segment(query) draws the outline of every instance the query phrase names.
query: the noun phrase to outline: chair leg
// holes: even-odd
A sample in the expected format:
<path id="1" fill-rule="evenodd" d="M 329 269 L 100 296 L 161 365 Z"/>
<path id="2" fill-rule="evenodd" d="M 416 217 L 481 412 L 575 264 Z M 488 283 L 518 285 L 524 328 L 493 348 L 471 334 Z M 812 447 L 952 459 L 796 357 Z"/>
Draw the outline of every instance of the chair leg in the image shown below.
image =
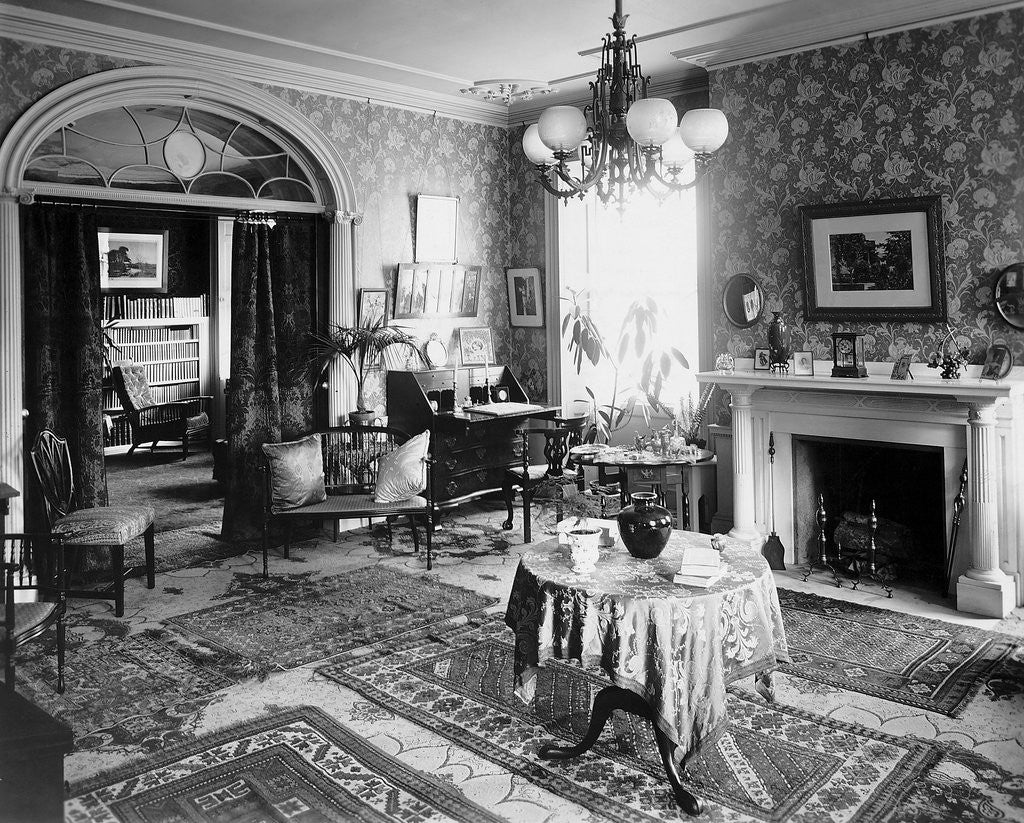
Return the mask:
<path id="1" fill-rule="evenodd" d="M 133 443 L 127 454 L 129 456 L 135 451 L 139 444 L 137 443 Z"/>
<path id="2" fill-rule="evenodd" d="M 265 520 L 263 528 L 263 575 L 264 579 L 268 579 L 268 570 L 269 538 L 269 521 Z"/>
<path id="3" fill-rule="evenodd" d="M 56 626 L 57 640 L 57 667 L 58 671 L 57 692 L 62 695 L 65 690 L 64 672 L 66 641 L 66 627 L 63 616 L 58 621 Z"/>
<path id="4" fill-rule="evenodd" d="M 286 523 L 285 530 L 285 539 L 283 553 L 284 559 L 289 559 L 290 547 L 293 528 L 292 523 L 290 520 Z"/>
<path id="5" fill-rule="evenodd" d="M 511 530 L 513 526 L 513 505 L 515 493 L 514 486 L 509 482 L 503 482 L 503 492 L 507 510 L 507 518 L 502 524 L 503 530 Z"/>
<path id="6" fill-rule="evenodd" d="M 524 524 L 523 529 L 525 543 L 532 543 L 530 506 L 533 494 L 524 488 L 522 494 Z"/>
<path id="7" fill-rule="evenodd" d="M 429 572 L 432 568 L 432 540 L 433 524 L 430 512 L 428 511 L 426 518 L 426 567 Z"/>
<path id="8" fill-rule="evenodd" d="M 333 520 L 333 542 L 337 543 L 340 531 L 340 520 Z"/>
<path id="9" fill-rule="evenodd" d="M 409 515 L 409 523 L 412 533 L 414 545 L 414 549 L 417 554 L 419 553 L 419 538 L 414 515 Z"/>
<path id="10" fill-rule="evenodd" d="M 147 582 L 147 588 L 152 590 L 155 586 L 155 524 L 151 524 L 144 534 L 145 555 Z"/>
<path id="11" fill-rule="evenodd" d="M 186 461 L 188 456 L 189 450 L 189 436 L 186 431 L 182 439 L 182 460 Z"/>
<path id="12" fill-rule="evenodd" d="M 116 617 L 122 617 L 124 613 L 124 545 L 112 546 L 113 570 L 114 574 L 115 614 Z"/>

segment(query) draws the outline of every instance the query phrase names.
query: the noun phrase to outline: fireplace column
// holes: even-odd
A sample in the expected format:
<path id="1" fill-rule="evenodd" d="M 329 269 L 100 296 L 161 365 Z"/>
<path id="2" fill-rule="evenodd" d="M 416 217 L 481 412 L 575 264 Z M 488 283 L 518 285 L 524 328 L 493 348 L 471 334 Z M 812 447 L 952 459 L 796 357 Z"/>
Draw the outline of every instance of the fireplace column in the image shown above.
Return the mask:
<path id="1" fill-rule="evenodd" d="M 754 447 L 753 419 L 751 405 L 752 394 L 759 387 L 736 384 L 720 383 L 721 388 L 730 392 L 731 398 L 733 441 L 733 526 L 728 535 L 748 544 L 753 551 L 761 551 L 764 539 L 755 526 Z"/>
<path id="2" fill-rule="evenodd" d="M 976 401 L 968 403 L 969 436 L 968 451 L 968 475 L 971 565 L 957 581 L 957 609 L 987 616 L 1006 617 L 1014 605 L 1013 580 L 999 567 L 998 504 L 995 476 L 997 458 L 995 428 L 995 403 L 980 403 Z"/>

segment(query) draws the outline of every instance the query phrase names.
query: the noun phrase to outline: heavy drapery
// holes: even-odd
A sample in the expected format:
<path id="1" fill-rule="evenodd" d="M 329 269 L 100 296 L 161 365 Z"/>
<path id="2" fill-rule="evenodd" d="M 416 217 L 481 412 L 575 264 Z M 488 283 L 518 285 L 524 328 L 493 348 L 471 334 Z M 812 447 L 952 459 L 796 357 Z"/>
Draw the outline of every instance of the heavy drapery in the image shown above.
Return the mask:
<path id="1" fill-rule="evenodd" d="M 256 470 L 263 462 L 262 443 L 292 440 L 310 431 L 313 423 L 313 379 L 304 371 L 308 334 L 314 325 L 316 240 L 313 222 L 282 221 L 272 228 L 263 222 L 241 221 L 235 223 L 232 251 L 231 376 L 227 412 L 229 451 L 229 477 L 221 536 L 233 540 L 253 540 L 261 536 L 265 490 L 265 476 Z"/>
<path id="2" fill-rule="evenodd" d="M 102 375 L 103 353 L 99 283 L 99 254 L 95 213 L 78 208 L 38 204 L 24 208 L 25 361 L 26 387 L 26 466 L 31 477 L 31 463 L 27 453 L 39 431 L 48 427 L 69 442 L 76 487 L 83 508 L 107 504 L 103 454 L 102 409 Z M 43 511 L 37 487 L 29 483 L 26 516 L 30 529 L 43 526 Z"/>

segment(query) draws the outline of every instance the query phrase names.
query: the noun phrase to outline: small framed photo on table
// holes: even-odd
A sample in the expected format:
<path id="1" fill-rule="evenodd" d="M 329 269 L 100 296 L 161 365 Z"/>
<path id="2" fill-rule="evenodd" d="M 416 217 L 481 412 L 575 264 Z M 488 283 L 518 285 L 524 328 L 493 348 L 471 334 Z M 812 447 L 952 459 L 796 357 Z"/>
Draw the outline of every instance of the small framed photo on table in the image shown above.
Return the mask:
<path id="1" fill-rule="evenodd" d="M 814 376 L 814 370 L 813 351 L 795 351 L 793 356 L 794 360 L 794 367 L 793 374 L 799 376 Z"/>
<path id="2" fill-rule="evenodd" d="M 890 376 L 891 380 L 900 380 L 913 379 L 910 369 L 912 355 L 908 354 L 904 354 L 894 363 L 892 372 Z"/>
<path id="3" fill-rule="evenodd" d="M 490 364 L 495 362 L 490 328 L 486 327 L 459 328 L 460 352 L 463 365 L 483 365 Z"/>
<path id="4" fill-rule="evenodd" d="M 764 370 L 770 370 L 770 352 L 768 348 L 756 348 L 754 354 L 754 365 L 753 367 L 755 371 Z"/>

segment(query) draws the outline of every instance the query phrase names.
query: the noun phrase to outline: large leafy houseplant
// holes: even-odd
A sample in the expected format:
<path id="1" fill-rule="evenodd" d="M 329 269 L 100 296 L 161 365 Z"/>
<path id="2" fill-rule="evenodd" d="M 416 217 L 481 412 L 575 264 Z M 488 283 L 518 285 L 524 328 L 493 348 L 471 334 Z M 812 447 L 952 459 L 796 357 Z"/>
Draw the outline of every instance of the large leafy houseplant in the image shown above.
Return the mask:
<path id="1" fill-rule="evenodd" d="M 404 364 L 410 354 L 414 354 L 422 363 L 422 358 L 415 339 L 402 326 L 386 325 L 386 318 L 379 318 L 365 325 L 350 326 L 332 325 L 325 331 L 311 333 L 308 351 L 310 364 L 317 374 L 322 374 L 334 359 L 339 358 L 349 366 L 356 380 L 357 394 L 357 413 L 364 414 L 370 412 L 366 405 L 365 388 L 366 380 L 370 372 L 379 367 L 394 368 Z"/>
<path id="2" fill-rule="evenodd" d="M 586 290 L 571 290 L 565 299 L 570 305 L 561 325 L 561 334 L 573 359 L 577 374 L 581 374 L 585 362 L 598 369 L 603 364 L 613 372 L 612 389 L 607 402 L 600 402 L 591 386 L 584 387 L 596 414 L 596 423 L 601 438 L 607 443 L 612 433 L 628 425 L 639 407 L 645 421 L 649 426 L 651 411 L 672 414 L 661 398 L 661 393 L 675 363 L 688 370 L 688 361 L 678 348 L 659 343 L 657 303 L 649 297 L 642 297 L 629 305 L 622 322 L 614 354 L 608 348 L 603 334 L 587 308 L 588 302 Z M 628 366 L 639 364 L 639 379 L 635 382 L 625 382 L 623 375 Z"/>

